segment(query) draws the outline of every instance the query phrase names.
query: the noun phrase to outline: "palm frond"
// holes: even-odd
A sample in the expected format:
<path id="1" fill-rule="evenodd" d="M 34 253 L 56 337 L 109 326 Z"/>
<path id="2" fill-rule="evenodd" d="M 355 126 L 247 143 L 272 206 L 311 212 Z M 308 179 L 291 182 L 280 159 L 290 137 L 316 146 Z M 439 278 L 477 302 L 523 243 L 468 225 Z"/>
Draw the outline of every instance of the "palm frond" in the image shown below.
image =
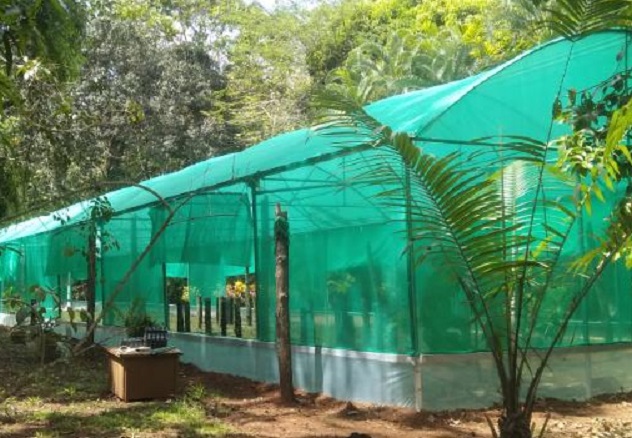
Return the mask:
<path id="1" fill-rule="evenodd" d="M 629 27 L 632 22 L 632 14 L 629 0 L 557 0 L 553 5 L 544 9 L 547 16 L 541 21 L 543 25 L 558 34 L 572 40 L 580 38 L 588 34 L 618 27 Z"/>

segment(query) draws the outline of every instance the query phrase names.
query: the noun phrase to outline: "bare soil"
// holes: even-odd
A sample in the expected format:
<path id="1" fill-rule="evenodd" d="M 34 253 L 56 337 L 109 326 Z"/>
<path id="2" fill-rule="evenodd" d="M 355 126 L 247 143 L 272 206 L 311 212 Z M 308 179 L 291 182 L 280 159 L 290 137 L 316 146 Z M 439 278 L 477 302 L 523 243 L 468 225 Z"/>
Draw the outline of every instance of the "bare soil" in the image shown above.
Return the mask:
<path id="1" fill-rule="evenodd" d="M 297 392 L 296 403 L 288 406 L 281 404 L 278 387 L 228 375 L 204 372 L 191 365 L 181 364 L 178 395 L 172 400 L 123 403 L 108 391 L 104 352 L 95 348 L 86 355 L 41 366 L 27 347 L 9 342 L 6 330 L 0 329 L 0 437 L 195 437 L 210 436 L 236 438 L 263 438 L 280 437 L 303 438 L 329 437 L 374 438 L 423 437 L 427 438 L 492 437 L 486 419 L 496 422 L 499 410 L 460 410 L 441 412 L 419 412 L 409 409 L 343 402 L 317 394 Z M 547 438 L 632 438 L 632 392 L 594 398 L 587 402 L 540 401 L 534 420 L 538 430 L 549 415 Z"/>
<path id="2" fill-rule="evenodd" d="M 286 406 L 281 403 L 277 385 L 264 384 L 237 377 L 213 373 L 205 373 L 189 365 L 183 365 L 182 370 L 183 383 L 190 384 L 200 383 L 217 396 L 208 401 L 210 411 L 232 426 L 238 433 L 233 436 L 254 437 L 289 437 L 302 438 L 323 437 L 384 438 L 413 437 L 438 438 L 467 437 L 492 437 L 486 418 L 495 422 L 499 414 L 499 410 L 460 410 L 441 412 L 419 412 L 409 409 L 343 402 L 316 394 L 297 393 L 296 405 Z M 632 437 L 632 393 L 598 397 L 587 402 L 567 402 L 555 400 L 541 400 L 534 420 L 537 432 L 549 415 L 546 437 L 559 438 L 598 438 Z"/>

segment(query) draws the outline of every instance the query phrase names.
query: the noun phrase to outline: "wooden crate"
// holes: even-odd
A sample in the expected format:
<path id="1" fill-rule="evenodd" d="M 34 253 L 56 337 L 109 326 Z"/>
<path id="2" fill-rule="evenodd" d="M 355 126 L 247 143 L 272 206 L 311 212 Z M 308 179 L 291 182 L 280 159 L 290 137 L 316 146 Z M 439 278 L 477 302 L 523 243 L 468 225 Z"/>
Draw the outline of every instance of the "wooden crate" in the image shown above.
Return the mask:
<path id="1" fill-rule="evenodd" d="M 169 398 L 175 394 L 177 381 L 179 357 L 181 353 L 178 349 L 156 354 L 148 353 L 121 353 L 118 348 L 108 348 L 107 353 L 110 385 L 112 393 L 125 402 L 136 400 Z"/>

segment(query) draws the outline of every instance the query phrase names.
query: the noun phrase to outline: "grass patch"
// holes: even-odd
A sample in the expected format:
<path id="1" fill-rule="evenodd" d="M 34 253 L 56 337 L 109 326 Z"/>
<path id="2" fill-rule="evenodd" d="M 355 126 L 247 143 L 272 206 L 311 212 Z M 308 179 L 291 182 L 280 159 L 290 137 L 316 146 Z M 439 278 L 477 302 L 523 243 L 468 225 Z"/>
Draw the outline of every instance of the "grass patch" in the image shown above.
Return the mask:
<path id="1" fill-rule="evenodd" d="M 148 402 L 103 409 L 96 415 L 84 409 L 66 410 L 62 412 L 48 412 L 43 418 L 46 423 L 46 427 L 49 432 L 65 436 L 81 431 L 84 436 L 126 436 L 130 435 L 143 436 L 155 436 L 159 433 L 166 435 L 193 437 L 200 436 L 220 436 L 229 432 L 228 428 L 216 420 L 207 418 L 203 405 L 194 405 L 184 401 L 177 400 L 171 403 L 161 402 Z"/>
<path id="2" fill-rule="evenodd" d="M 0 330 L 0 396 L 4 400 L 0 405 L 0 437 L 173 437 L 225 436 L 231 432 L 229 427 L 208 413 L 206 405 L 209 398 L 204 387 L 200 385 L 191 385 L 173 400 L 124 403 L 111 396 L 108 390 L 105 355 L 98 351 L 92 351 L 88 356 L 69 359 L 42 366 L 28 350 L 10 343 L 6 330 Z"/>

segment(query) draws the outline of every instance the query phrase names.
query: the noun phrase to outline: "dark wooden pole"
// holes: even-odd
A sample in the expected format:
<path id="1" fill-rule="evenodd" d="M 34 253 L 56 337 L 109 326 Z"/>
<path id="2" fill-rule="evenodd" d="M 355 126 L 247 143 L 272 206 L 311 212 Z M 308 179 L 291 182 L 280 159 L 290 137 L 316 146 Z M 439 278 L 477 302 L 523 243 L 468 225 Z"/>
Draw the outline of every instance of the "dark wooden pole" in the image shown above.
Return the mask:
<path id="1" fill-rule="evenodd" d="M 212 334 L 212 329 L 211 306 L 211 298 L 204 298 L 204 321 L 205 333 L 209 335 Z"/>
<path id="2" fill-rule="evenodd" d="M 220 318 L 221 308 L 220 297 L 216 297 L 216 322 L 219 326 L 220 322 Z"/>
<path id="3" fill-rule="evenodd" d="M 189 302 L 185 302 L 184 304 L 183 302 L 184 322 L 184 330 L 182 331 L 189 333 L 191 332 L 191 324 L 190 317 L 191 313 L 190 304 Z"/>
<path id="4" fill-rule="evenodd" d="M 221 297 L 219 298 L 220 308 L 220 330 L 221 336 L 227 336 L 227 301 L 226 297 Z"/>
<path id="5" fill-rule="evenodd" d="M 226 298 L 226 321 L 228 325 L 230 325 L 234 324 L 234 299 L 229 297 L 230 298 Z"/>
<path id="6" fill-rule="evenodd" d="M 184 305 L 182 302 L 178 301 L 176 304 L 176 331 L 179 332 L 184 332 Z"/>
<path id="7" fill-rule="evenodd" d="M 238 339 L 242 337 L 242 324 L 240 306 L 241 308 L 241 298 L 240 300 L 239 298 L 234 300 L 234 331 L 235 335 Z"/>
<path id="8" fill-rule="evenodd" d="M 252 298 L 249 289 L 249 284 L 250 280 L 249 275 L 249 268 L 250 267 L 246 266 L 245 271 L 245 281 L 246 289 L 245 293 L 246 315 L 247 323 L 250 328 L 252 325 Z"/>
<path id="9" fill-rule="evenodd" d="M 282 212 L 280 204 L 277 204 L 275 218 L 275 245 L 276 267 L 275 273 L 276 285 L 276 342 L 279 370 L 281 397 L 282 402 L 290 404 L 295 402 L 292 375 L 290 330 L 289 307 L 289 224 L 287 218 L 287 212 Z"/>

